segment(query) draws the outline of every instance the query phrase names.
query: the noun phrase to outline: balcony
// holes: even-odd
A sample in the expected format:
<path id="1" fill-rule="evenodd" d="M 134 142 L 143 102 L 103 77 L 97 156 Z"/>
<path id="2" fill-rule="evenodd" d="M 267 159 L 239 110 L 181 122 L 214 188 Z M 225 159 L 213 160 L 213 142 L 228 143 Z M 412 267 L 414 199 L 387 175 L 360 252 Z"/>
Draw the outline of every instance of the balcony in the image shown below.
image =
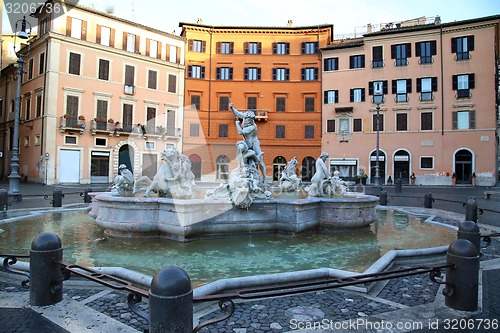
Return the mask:
<path id="1" fill-rule="evenodd" d="M 258 121 L 267 121 L 268 119 L 268 110 L 266 109 L 241 109 L 238 111 L 243 112 L 252 111 L 254 112 L 256 117 L 254 118 Z"/>
<path id="2" fill-rule="evenodd" d="M 82 116 L 78 118 L 65 115 L 60 117 L 60 130 L 61 134 L 62 134 L 66 132 L 74 132 L 78 131 L 80 135 L 82 135 L 86 129 L 86 125 L 85 120 Z"/>

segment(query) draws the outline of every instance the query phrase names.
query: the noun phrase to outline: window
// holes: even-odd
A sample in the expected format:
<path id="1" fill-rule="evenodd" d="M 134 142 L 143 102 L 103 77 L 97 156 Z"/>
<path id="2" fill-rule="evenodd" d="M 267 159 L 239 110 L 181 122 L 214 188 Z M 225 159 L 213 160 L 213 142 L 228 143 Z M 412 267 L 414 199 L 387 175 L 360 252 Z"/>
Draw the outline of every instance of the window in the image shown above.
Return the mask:
<path id="1" fill-rule="evenodd" d="M 433 62 L 433 55 L 436 55 L 436 41 L 426 41 L 422 42 L 416 42 L 415 45 L 416 52 L 416 56 L 420 57 L 420 61 L 419 59 L 420 64 L 429 64 Z"/>
<path id="2" fill-rule="evenodd" d="M 357 118 L 353 119 L 353 132 L 362 132 L 362 119 L 360 118 Z"/>
<path id="3" fill-rule="evenodd" d="M 175 46 L 171 45 L 168 47 L 167 45 L 167 52 L 169 52 L 168 59 L 168 61 L 173 63 L 177 63 L 180 56 L 178 53 L 180 49 Z"/>
<path id="4" fill-rule="evenodd" d="M 80 71 L 81 55 L 76 53 L 70 52 L 69 59 L 69 70 L 68 70 L 70 74 L 79 75 L 80 75 Z"/>
<path id="5" fill-rule="evenodd" d="M 326 132 L 329 133 L 334 133 L 335 131 L 335 119 L 328 119 L 327 121 Z"/>
<path id="6" fill-rule="evenodd" d="M 233 76 L 233 68 L 231 67 L 217 67 L 216 70 L 216 79 L 219 80 L 232 80 Z"/>
<path id="7" fill-rule="evenodd" d="M 108 109 L 108 101 L 106 100 L 102 100 L 98 99 L 96 103 L 96 118 L 103 119 L 107 119 Z M 95 123 L 96 125 L 96 129 L 99 130 L 107 130 L 107 123 L 105 122 L 99 121 Z"/>
<path id="8" fill-rule="evenodd" d="M 112 39 L 112 29 L 108 27 L 99 25 L 97 25 L 97 31 L 96 42 L 101 45 L 106 46 L 113 46 Z M 113 34 L 114 36 L 114 32 L 113 30 Z"/>
<path id="9" fill-rule="evenodd" d="M 134 34 L 124 32 L 124 50 L 128 51 L 129 52 L 137 53 L 139 50 L 139 36 L 138 36 Z"/>
<path id="10" fill-rule="evenodd" d="M 261 54 L 261 42 L 245 42 L 244 45 L 244 50 L 245 54 Z"/>
<path id="11" fill-rule="evenodd" d="M 397 103 L 406 102 L 408 102 L 408 94 L 412 92 L 412 88 L 411 79 L 401 79 L 397 80 L 393 80 L 392 83 L 392 93 L 396 95 L 396 99 L 395 99 Z"/>
<path id="12" fill-rule="evenodd" d="M 200 105 L 201 97 L 198 95 L 192 95 L 191 98 L 191 109 L 194 110 L 200 110 Z"/>
<path id="13" fill-rule="evenodd" d="M 75 18 L 68 18 L 71 22 L 69 34 L 69 36 L 75 38 L 80 39 L 84 39 L 82 38 L 83 26 L 83 21 L 79 19 Z"/>
<path id="14" fill-rule="evenodd" d="M 256 110 L 257 108 L 257 97 L 255 97 L 249 96 L 251 97 L 247 97 L 247 109 Z"/>
<path id="15" fill-rule="evenodd" d="M 233 52 L 233 47 L 234 43 L 232 42 L 217 42 L 216 47 L 216 52 L 219 54 L 232 54 Z"/>
<path id="16" fill-rule="evenodd" d="M 157 71 L 153 70 L 148 70 L 148 88 L 151 89 L 157 89 Z"/>
<path id="17" fill-rule="evenodd" d="M 425 169 L 429 170 L 434 169 L 434 157 L 426 157 L 422 156 L 421 158 L 420 156 L 420 169 Z"/>
<path id="18" fill-rule="evenodd" d="M 273 80 L 276 81 L 288 81 L 289 79 L 289 75 L 290 71 L 289 68 L 273 68 Z"/>
<path id="19" fill-rule="evenodd" d="M 76 145 L 77 143 L 77 137 L 75 136 L 65 136 L 65 144 L 67 144 Z"/>
<path id="20" fill-rule="evenodd" d="M 168 86 L 167 91 L 170 93 L 176 93 L 176 86 L 177 76 L 172 74 L 169 74 L 168 77 Z"/>
<path id="21" fill-rule="evenodd" d="M 391 45 L 391 59 L 395 59 L 395 66 L 407 66 L 408 64 L 408 58 L 411 57 L 411 44 L 409 43 L 403 43 L 405 44 L 401 44 Z"/>
<path id="22" fill-rule="evenodd" d="M 133 122 L 133 113 L 134 105 L 130 104 L 123 104 L 123 111 L 122 109 L 123 115 L 122 122 L 123 126 L 123 130 L 126 132 L 132 132 Z"/>
<path id="23" fill-rule="evenodd" d="M 365 100 L 365 88 L 352 88 L 354 89 L 350 89 L 350 102 L 356 102 L 354 103 L 360 102 L 364 102 Z"/>
<path id="24" fill-rule="evenodd" d="M 379 131 L 384 131 L 384 116 L 383 114 L 379 114 Z M 372 117 L 372 122 L 373 126 L 372 127 L 372 131 L 376 132 L 377 130 L 377 114 L 373 114 Z"/>
<path id="25" fill-rule="evenodd" d="M 229 109 L 229 97 L 227 96 L 220 96 L 219 99 L 219 111 L 228 111 Z"/>
<path id="26" fill-rule="evenodd" d="M 190 51 L 204 53 L 206 52 L 206 42 L 201 40 L 189 40 L 188 43 L 188 50 Z"/>
<path id="27" fill-rule="evenodd" d="M 407 131 L 408 129 L 408 114 L 406 113 L 397 113 L 396 116 L 396 131 Z"/>
<path id="28" fill-rule="evenodd" d="M 338 70 L 338 58 L 336 57 L 332 58 L 325 58 L 324 61 L 324 71 L 333 71 Z"/>
<path id="29" fill-rule="evenodd" d="M 384 67 L 383 58 L 383 47 L 381 46 L 374 46 L 372 49 L 372 68 L 380 68 Z"/>
<path id="30" fill-rule="evenodd" d="M 437 91 L 437 77 L 430 77 L 426 78 L 417 78 L 416 83 L 417 81 L 417 90 L 420 94 L 420 100 L 423 101 L 431 101 L 434 99 L 433 94 L 433 92 Z"/>
<path id="31" fill-rule="evenodd" d="M 317 54 L 319 51 L 319 43 L 317 42 L 302 42 L 301 44 L 302 54 Z"/>
<path id="32" fill-rule="evenodd" d="M 44 73 L 45 69 L 45 54 L 43 51 L 39 56 L 39 60 L 38 75 L 42 75 Z"/>
<path id="33" fill-rule="evenodd" d="M 205 77 L 205 66 L 193 65 L 189 65 L 188 68 L 188 77 L 191 78 L 204 79 Z"/>
<path id="34" fill-rule="evenodd" d="M 313 139 L 314 137 L 314 126 L 310 125 L 306 125 L 305 128 L 305 136 L 303 136 L 307 139 Z"/>
<path id="35" fill-rule="evenodd" d="M 285 112 L 286 110 L 286 98 L 284 97 L 276 97 L 276 112 Z"/>
<path id="36" fill-rule="evenodd" d="M 229 158 L 225 155 L 219 155 L 216 160 L 216 179 L 219 180 L 227 180 L 229 177 L 229 172 L 230 162 Z"/>
<path id="37" fill-rule="evenodd" d="M 39 26 L 39 32 L 40 36 L 43 35 L 48 32 L 47 27 L 47 18 L 45 18 L 41 20 Z"/>
<path id="38" fill-rule="evenodd" d="M 315 98 L 313 97 L 305 97 L 305 112 L 314 112 L 315 110 Z"/>
<path id="39" fill-rule="evenodd" d="M 457 59 L 455 60 L 465 60 L 470 59 L 470 51 L 474 51 L 474 36 L 463 36 L 465 37 L 461 37 L 453 38 L 451 39 L 451 43 L 452 53 L 456 54 L 455 58 Z"/>
<path id="40" fill-rule="evenodd" d="M 134 94 L 135 80 L 135 67 L 130 65 L 125 65 L 125 76 L 124 80 L 125 88 L 125 94 Z"/>
<path id="41" fill-rule="evenodd" d="M 251 80 L 253 81 L 262 79 L 261 78 L 261 68 L 253 67 L 247 67 L 249 68 L 244 68 L 244 79 L 247 80 Z"/>
<path id="42" fill-rule="evenodd" d="M 161 45 L 158 41 L 149 39 L 147 39 L 146 43 L 148 44 L 147 47 L 147 51 L 146 49 L 147 54 L 146 55 L 151 57 L 154 58 L 160 58 L 161 54 L 159 52 L 159 45 Z"/>
<path id="43" fill-rule="evenodd" d="M 42 95 L 41 93 L 36 95 L 36 112 L 35 117 L 39 118 L 40 117 L 42 116 Z"/>
<path id="44" fill-rule="evenodd" d="M 324 92 L 324 104 L 328 104 L 337 103 L 339 102 L 338 95 L 338 90 L 328 90 Z"/>
<path id="45" fill-rule="evenodd" d="M 176 116 L 176 112 L 173 110 L 167 110 L 167 121 L 166 134 L 169 136 L 174 136 L 175 134 L 176 128 L 175 130 Z"/>
<path id="46" fill-rule="evenodd" d="M 66 112 L 64 112 L 70 116 L 66 120 L 66 127 L 76 128 L 77 124 L 77 119 L 79 111 L 79 97 L 77 96 L 68 95 L 66 98 Z"/>
<path id="47" fill-rule="evenodd" d="M 302 79 L 303 81 L 307 81 L 318 80 L 318 68 L 302 68 Z"/>
<path id="48" fill-rule="evenodd" d="M 290 43 L 286 42 L 280 42 L 276 43 L 273 43 L 273 54 L 283 55 L 288 54 L 290 54 Z"/>
<path id="49" fill-rule="evenodd" d="M 383 95 L 387 94 L 388 92 L 388 83 L 387 79 L 382 81 L 370 81 L 369 84 L 369 95 L 374 97 L 374 103 L 379 102 L 379 104 L 383 102 Z M 374 91 L 378 90 L 373 88 L 379 86 L 381 86 L 382 90 L 382 96 L 378 95 L 374 96 Z"/>
<path id="50" fill-rule="evenodd" d="M 363 55 L 352 55 L 354 56 L 350 56 L 350 69 L 363 68 L 365 67 L 365 56 Z"/>
<path id="51" fill-rule="evenodd" d="M 285 138 L 285 126 L 283 125 L 276 125 L 276 138 Z"/>
<path id="52" fill-rule="evenodd" d="M 110 64 L 109 60 L 101 59 L 99 59 L 98 77 L 100 80 L 104 80 L 108 81 L 109 79 L 109 64 Z"/>
<path id="53" fill-rule="evenodd" d="M 190 136 L 193 137 L 199 137 L 199 124 L 190 124 Z"/>
<path id="54" fill-rule="evenodd" d="M 475 111 L 458 111 L 452 113 L 453 127 L 453 129 L 474 129 L 475 127 Z"/>
<path id="55" fill-rule="evenodd" d="M 34 60 L 32 57 L 28 62 L 28 79 L 32 79 L 33 78 L 33 74 Z"/>
<path id="56" fill-rule="evenodd" d="M 25 108 L 25 115 L 24 119 L 26 120 L 30 120 L 31 116 L 31 97 L 29 96 L 30 97 L 26 97 Z"/>
<path id="57" fill-rule="evenodd" d="M 431 112 L 421 112 L 420 114 L 421 122 L 420 129 L 423 130 L 432 130 L 433 128 L 433 113 Z"/>
<path id="58" fill-rule="evenodd" d="M 219 127 L 219 137 L 222 138 L 227 138 L 228 136 L 228 125 L 226 124 L 220 124 Z"/>
<path id="59" fill-rule="evenodd" d="M 145 149 L 151 150 L 155 149 L 155 142 L 150 141 L 146 141 L 145 144 Z"/>
<path id="60" fill-rule="evenodd" d="M 475 75 L 473 74 L 461 74 L 459 75 L 453 75 L 452 80 L 453 91 L 454 90 L 456 90 L 456 97 L 459 98 L 470 98 L 471 96 L 470 89 L 476 88 L 475 87 Z"/>
<path id="61" fill-rule="evenodd" d="M 146 112 L 146 133 L 151 134 L 155 133 L 156 131 L 156 120 L 155 122 L 157 112 L 156 108 L 152 107 L 147 107 Z"/>
<path id="62" fill-rule="evenodd" d="M 40 134 L 36 134 L 35 136 L 35 140 L 34 144 L 35 146 L 39 146 L 41 142 L 41 136 Z"/>

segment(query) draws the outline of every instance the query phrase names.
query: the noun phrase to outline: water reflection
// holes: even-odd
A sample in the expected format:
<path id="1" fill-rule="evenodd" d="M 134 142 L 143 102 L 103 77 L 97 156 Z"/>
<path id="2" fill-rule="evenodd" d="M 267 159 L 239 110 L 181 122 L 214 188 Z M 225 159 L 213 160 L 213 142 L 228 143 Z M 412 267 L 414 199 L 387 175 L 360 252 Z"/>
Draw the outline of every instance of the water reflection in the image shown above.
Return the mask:
<path id="1" fill-rule="evenodd" d="M 4 232 L 0 234 L 0 252 L 9 253 L 28 253 L 32 240 L 40 233 L 46 231 L 55 233 L 61 238 L 64 248 L 64 261 L 86 266 L 120 266 L 152 275 L 162 268 L 172 265 L 181 267 L 187 271 L 195 286 L 222 278 L 271 273 L 326 267 L 336 268 L 362 272 L 389 250 L 402 248 L 406 249 L 449 245 L 456 237 L 454 230 L 422 222 L 419 218 L 390 211 L 379 211 L 379 220 L 370 227 L 362 230 L 330 233 L 307 233 L 293 237 L 281 235 L 258 235 L 253 232 L 252 236 L 230 239 L 214 239 L 183 243 L 161 239 L 141 239 L 143 240 L 107 238 L 86 211 L 74 212 L 50 213 L 7 224 L 0 225 Z"/>

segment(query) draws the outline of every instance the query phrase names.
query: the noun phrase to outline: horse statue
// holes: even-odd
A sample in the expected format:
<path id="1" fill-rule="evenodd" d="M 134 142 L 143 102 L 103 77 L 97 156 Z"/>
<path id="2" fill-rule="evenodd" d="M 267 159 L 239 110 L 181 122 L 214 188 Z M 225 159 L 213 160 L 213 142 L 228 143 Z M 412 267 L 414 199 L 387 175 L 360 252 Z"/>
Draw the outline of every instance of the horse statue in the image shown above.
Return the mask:
<path id="1" fill-rule="evenodd" d="M 297 190 L 302 180 L 295 174 L 295 169 L 298 164 L 298 160 L 294 156 L 288 163 L 286 167 L 283 170 L 280 178 L 279 185 L 280 189 L 285 192 L 291 192 Z"/>
<path id="2" fill-rule="evenodd" d="M 178 152 L 175 147 L 170 146 L 160 152 L 160 156 L 163 162 L 152 181 L 148 176 L 143 176 L 137 179 L 134 184 L 134 193 L 144 190 L 144 196 L 147 197 L 151 196 L 151 192 L 156 192 L 160 196 L 179 198 L 189 198 L 192 196 L 195 184 L 194 180 L 195 176 L 191 170 L 191 162 L 186 156 Z"/>

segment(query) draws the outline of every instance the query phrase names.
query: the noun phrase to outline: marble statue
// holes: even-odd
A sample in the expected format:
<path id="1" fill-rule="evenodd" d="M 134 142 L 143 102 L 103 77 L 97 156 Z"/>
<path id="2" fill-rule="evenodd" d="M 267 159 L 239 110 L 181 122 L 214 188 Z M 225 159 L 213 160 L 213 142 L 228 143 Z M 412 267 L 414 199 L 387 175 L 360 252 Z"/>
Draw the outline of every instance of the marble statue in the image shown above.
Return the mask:
<path id="1" fill-rule="evenodd" d="M 134 183 L 134 177 L 132 173 L 125 164 L 120 164 L 118 170 L 119 168 L 119 175 L 116 176 L 113 183 L 110 188 L 113 195 L 122 195 L 127 192 L 132 191 Z"/>
<path id="2" fill-rule="evenodd" d="M 305 189 L 307 190 L 309 196 L 313 196 L 320 197 L 325 195 L 323 185 L 325 184 L 324 181 L 329 181 L 329 172 L 325 162 L 330 155 L 326 152 L 322 152 L 318 158 L 316 162 L 316 171 L 311 180 L 311 185 Z"/>
<path id="3" fill-rule="evenodd" d="M 296 191 L 301 183 L 301 179 L 295 174 L 295 169 L 298 164 L 298 160 L 294 156 L 283 170 L 280 177 L 279 186 L 282 191 L 287 192 L 291 192 Z"/>
<path id="4" fill-rule="evenodd" d="M 194 181 L 195 177 L 191 169 L 191 163 L 188 157 L 182 154 L 174 147 L 171 146 L 161 151 L 160 155 L 163 163 L 152 180 L 148 176 L 143 176 L 135 180 L 133 192 L 136 193 L 140 191 L 144 191 L 144 196 L 147 197 L 151 196 L 151 192 L 156 192 L 159 196 L 177 198 L 191 198 L 195 185 Z"/>
<path id="5" fill-rule="evenodd" d="M 237 142 L 236 147 L 236 159 L 238 164 L 237 168 L 231 171 L 228 181 L 211 190 L 207 191 L 206 196 L 208 198 L 230 200 L 236 206 L 242 208 L 249 208 L 255 199 L 271 199 L 272 195 L 268 188 L 265 176 L 266 171 L 264 162 L 262 157 L 263 153 L 260 148 L 260 143 L 257 136 L 257 127 L 255 121 L 255 115 L 252 111 L 240 112 L 235 109 L 230 102 L 230 107 L 236 117 L 243 120 L 241 124 L 239 120 L 236 121 L 236 126 L 239 134 L 243 135 L 244 140 Z M 261 176 L 258 173 L 260 168 Z"/>

